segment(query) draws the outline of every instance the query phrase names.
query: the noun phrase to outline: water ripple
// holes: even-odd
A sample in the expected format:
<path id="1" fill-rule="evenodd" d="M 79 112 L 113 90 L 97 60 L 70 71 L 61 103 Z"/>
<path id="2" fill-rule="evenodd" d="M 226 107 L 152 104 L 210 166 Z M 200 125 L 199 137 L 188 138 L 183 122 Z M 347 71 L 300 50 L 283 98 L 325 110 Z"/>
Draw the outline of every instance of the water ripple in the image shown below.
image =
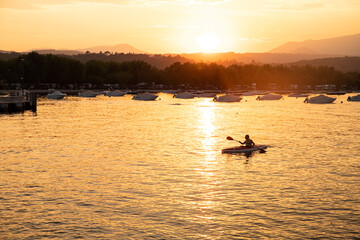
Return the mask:
<path id="1" fill-rule="evenodd" d="M 360 198 L 359 186 L 360 182 L 359 147 L 359 105 L 346 103 L 326 106 L 308 105 L 294 99 L 287 98 L 283 101 L 267 102 L 256 101 L 248 96 L 244 102 L 220 105 L 208 99 L 175 100 L 169 95 L 161 94 L 161 101 L 149 102 L 131 101 L 131 97 L 113 98 L 79 99 L 71 96 L 67 101 L 51 102 L 41 98 L 37 114 L 0 115 L 2 137 L 0 144 L 1 163 L 0 168 L 0 212 L 0 233 L 3 239 L 151 239 L 268 239 L 309 239 L 314 238 L 337 239 L 355 239 L 359 236 Z M 241 140 L 248 133 L 256 143 L 268 145 L 267 154 L 233 155 L 221 154 L 221 149 L 239 144 L 225 139 L 228 135 Z"/>

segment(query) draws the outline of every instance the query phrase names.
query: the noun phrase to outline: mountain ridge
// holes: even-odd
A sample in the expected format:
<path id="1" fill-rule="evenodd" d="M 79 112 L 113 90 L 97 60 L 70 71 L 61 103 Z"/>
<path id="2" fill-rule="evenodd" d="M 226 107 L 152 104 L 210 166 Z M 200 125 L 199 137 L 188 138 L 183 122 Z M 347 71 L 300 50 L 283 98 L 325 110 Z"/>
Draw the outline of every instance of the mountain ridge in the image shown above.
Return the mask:
<path id="1" fill-rule="evenodd" d="M 108 51 L 108 52 L 113 53 L 126 53 L 143 54 L 147 54 L 147 52 L 138 49 L 129 44 L 123 43 L 124 44 L 110 45 L 103 45 L 85 48 L 75 49 L 50 49 L 52 48 L 47 49 L 47 48 L 34 49 L 24 52 L 33 52 L 31 51 L 37 52 L 41 54 L 49 54 L 68 55 L 73 55 L 82 54 L 87 52 L 94 53 L 100 53 L 100 52 L 104 53 Z M 0 50 L 0 52 L 6 53 L 11 51 L 4 51 Z"/>
<path id="2" fill-rule="evenodd" d="M 359 34 L 349 35 L 331 38 L 322 39 L 318 40 L 312 40 L 310 39 L 300 42 L 291 41 L 284 44 L 269 51 L 269 53 L 291 53 L 295 52 L 300 53 L 311 53 L 336 55 L 347 56 L 360 56 L 360 32 Z"/>
<path id="3" fill-rule="evenodd" d="M 360 34 L 317 40 L 313 40 L 309 39 L 302 42 L 288 42 L 268 52 L 258 53 L 237 53 L 233 52 L 213 53 L 154 54 L 137 49 L 129 44 L 124 43 L 111 46 L 107 45 L 78 49 L 69 50 L 65 49 L 48 49 L 30 50 L 43 54 L 66 55 L 83 62 L 90 60 L 115 61 L 120 62 L 127 61 L 140 60 L 145 61 L 156 67 L 163 69 L 178 61 L 182 63 L 187 62 L 193 62 L 216 63 L 221 65 L 228 66 L 235 64 L 272 64 L 295 65 L 312 65 L 317 66 L 322 65 L 331 66 L 341 71 L 360 71 Z M 6 60 L 14 58 L 28 52 L 0 51 L 0 60 Z"/>
<path id="4" fill-rule="evenodd" d="M 343 72 L 360 72 L 360 57 L 337 57 L 333 58 L 325 58 L 319 59 L 303 60 L 286 64 L 284 65 L 289 66 L 304 66 L 309 65 L 314 67 L 325 66 L 332 67 L 336 70 Z"/>
<path id="5" fill-rule="evenodd" d="M 143 54 L 147 54 L 147 52 L 138 49 L 129 44 L 125 43 L 121 43 L 123 44 L 112 45 L 114 46 L 105 45 L 97 46 L 86 48 L 80 49 L 76 49 L 76 51 L 85 52 L 89 51 L 90 52 L 94 53 L 105 52 L 107 51 L 111 53 L 116 53 L 114 52 L 121 53 L 128 53 Z"/>

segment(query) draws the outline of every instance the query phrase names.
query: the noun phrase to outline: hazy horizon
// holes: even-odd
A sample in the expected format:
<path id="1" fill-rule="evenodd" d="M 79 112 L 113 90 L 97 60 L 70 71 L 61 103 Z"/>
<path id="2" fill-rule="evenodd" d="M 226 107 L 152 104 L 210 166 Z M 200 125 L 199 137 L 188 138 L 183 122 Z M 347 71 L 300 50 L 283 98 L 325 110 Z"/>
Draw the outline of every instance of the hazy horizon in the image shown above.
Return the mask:
<path id="1" fill-rule="evenodd" d="M 204 51 L 192 52 L 165 52 L 167 53 L 149 52 L 145 51 L 142 49 L 137 48 L 132 45 L 128 43 L 121 43 L 114 45 L 101 45 L 93 46 L 78 48 L 79 49 L 53 48 L 49 47 L 49 48 L 42 47 L 30 49 L 22 51 L 14 51 L 17 52 L 46 51 L 81 52 L 85 52 L 89 51 L 92 53 L 96 53 L 108 51 L 112 53 L 124 53 L 147 54 L 180 54 L 180 55 L 185 54 L 225 54 L 229 53 L 240 54 L 260 54 L 271 53 L 275 54 L 280 53 L 292 53 L 287 51 L 283 52 L 277 52 L 273 50 L 287 46 L 289 44 L 305 44 L 309 41 L 325 41 L 329 40 L 355 36 L 360 34 L 352 34 L 354 35 L 343 36 L 339 36 L 334 38 L 324 39 L 309 39 L 302 41 L 297 42 L 293 41 L 289 41 L 267 51 L 261 52 L 249 52 L 221 51 L 215 52 L 217 51 L 209 52 Z M 292 54 L 300 54 L 323 55 L 335 55 L 331 53 L 321 53 L 295 52 Z M 5 51 L 10 52 L 15 50 L 9 49 L 0 49 L 0 51 Z M 340 56 L 345 54 L 337 54 Z M 124 49 L 123 51 L 118 49 Z"/>
<path id="2" fill-rule="evenodd" d="M 307 0 L 299 2 L 264 0 L 257 0 L 250 2 L 239 0 L 178 0 L 170 1 L 128 0 L 124 1 L 108 0 L 34 0 L 30 1 L 22 0 L 6 0 L 0 2 L 0 31 L 2 35 L 0 42 L 0 50 L 24 52 L 35 49 L 77 50 L 89 47 L 105 45 L 112 46 L 119 44 L 129 44 L 137 49 L 153 54 L 182 53 L 218 52 L 255 53 L 266 52 L 290 41 L 300 42 L 309 39 L 315 40 L 357 34 L 360 28 L 360 2 L 352 0 L 326 2 L 322 0 L 313 1 Z"/>

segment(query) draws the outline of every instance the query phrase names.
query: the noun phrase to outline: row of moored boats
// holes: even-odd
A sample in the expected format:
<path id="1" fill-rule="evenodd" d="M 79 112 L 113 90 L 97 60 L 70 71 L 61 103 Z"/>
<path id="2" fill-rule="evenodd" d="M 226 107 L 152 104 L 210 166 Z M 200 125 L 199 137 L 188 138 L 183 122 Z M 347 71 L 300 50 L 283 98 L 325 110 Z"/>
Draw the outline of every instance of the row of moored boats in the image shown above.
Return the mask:
<path id="1" fill-rule="evenodd" d="M 240 102 L 243 98 L 243 96 L 252 96 L 246 93 L 241 95 L 228 93 L 217 97 L 218 93 L 214 93 L 206 92 L 201 93 L 181 92 L 173 95 L 174 98 L 185 99 L 190 99 L 198 97 L 213 98 L 214 101 L 219 102 Z M 337 99 L 335 98 L 324 95 L 320 95 L 309 98 L 308 94 L 296 94 L 291 94 L 287 97 L 305 98 L 304 102 L 309 103 L 315 103 L 319 104 L 332 103 Z M 98 93 L 93 91 L 86 91 L 78 93 L 78 97 L 82 97 L 89 98 L 95 97 L 99 95 L 103 95 L 111 97 L 118 97 L 126 95 L 127 92 L 116 90 L 114 91 L 106 91 Z M 134 94 L 133 99 L 134 100 L 152 101 L 157 99 L 158 95 L 147 92 L 139 94 Z M 260 100 L 279 100 L 283 98 L 283 96 L 278 94 L 270 94 L 260 95 L 255 99 Z M 47 95 L 47 99 L 62 99 L 67 95 L 59 91 L 55 91 Z M 350 101 L 360 101 L 360 95 L 355 96 L 349 96 L 347 100 Z"/>
<path id="2" fill-rule="evenodd" d="M 90 98 L 95 97 L 99 95 L 114 96 L 123 96 L 127 93 L 120 91 L 117 90 L 113 91 L 106 91 L 98 93 L 93 91 L 88 91 L 80 92 L 78 93 L 78 97 L 83 97 Z M 66 95 L 66 94 L 59 91 L 53 91 L 53 92 L 48 94 L 47 97 L 49 99 L 56 99 L 58 100 L 63 99 Z"/>

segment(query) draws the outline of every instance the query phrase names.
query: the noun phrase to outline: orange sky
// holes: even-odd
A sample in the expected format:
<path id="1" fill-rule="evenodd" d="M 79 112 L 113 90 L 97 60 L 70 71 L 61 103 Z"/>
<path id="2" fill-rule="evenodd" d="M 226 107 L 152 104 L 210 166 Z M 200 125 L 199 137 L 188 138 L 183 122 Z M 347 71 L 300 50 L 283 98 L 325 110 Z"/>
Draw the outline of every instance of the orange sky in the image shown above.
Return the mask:
<path id="1" fill-rule="evenodd" d="M 360 33 L 360 0 L 223 0 L 83 0 L 0 0 L 0 50 L 26 51 L 32 49 L 46 48 L 59 49 L 75 49 L 103 45 L 114 45 L 122 43 L 127 43 L 141 50 L 151 53 L 218 52 L 230 51 L 239 52 L 261 52 L 268 51 L 288 41 L 303 41 L 307 39 L 320 39 Z"/>

